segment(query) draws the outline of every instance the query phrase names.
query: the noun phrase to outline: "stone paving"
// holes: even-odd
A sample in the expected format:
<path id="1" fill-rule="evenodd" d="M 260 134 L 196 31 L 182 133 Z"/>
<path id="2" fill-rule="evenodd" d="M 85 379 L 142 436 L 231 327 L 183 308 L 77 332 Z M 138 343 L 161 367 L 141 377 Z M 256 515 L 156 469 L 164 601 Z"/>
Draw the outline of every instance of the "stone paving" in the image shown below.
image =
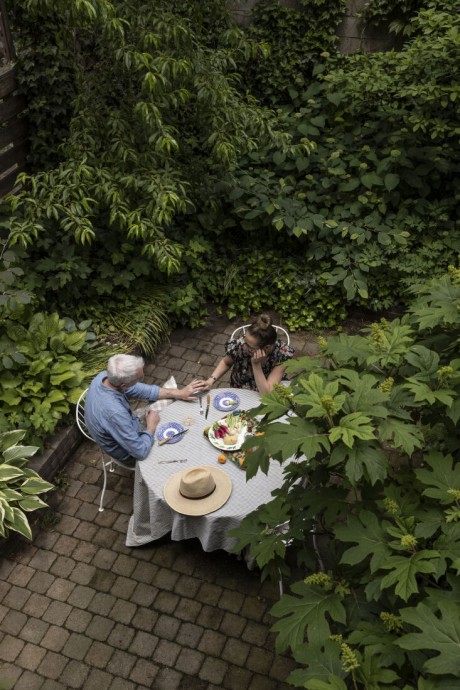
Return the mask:
<path id="1" fill-rule="evenodd" d="M 141 548 L 125 547 L 125 536 L 132 505 L 133 474 L 118 468 L 109 476 L 104 513 L 97 512 L 102 479 L 98 450 L 89 442 L 84 442 L 68 462 L 60 489 L 49 500 L 57 520 L 53 527 L 36 527 L 32 544 L 21 542 L 0 562 L 0 688 L 10 687 L 16 690 L 54 690 L 68 688 L 124 690 L 151 688 L 158 690 L 287 690 L 286 678 L 294 665 L 289 657 L 275 655 L 269 610 L 278 597 L 277 585 L 260 582 L 258 572 L 250 572 L 236 556 L 222 552 L 204 553 L 198 541 L 171 542 L 168 537 Z M 223 317 L 211 316 L 204 327 L 193 331 L 186 329 L 176 331 L 146 369 L 146 381 L 162 383 L 172 374 L 181 386 L 197 375 L 208 376 L 223 351 L 223 344 L 236 325 Z M 310 354 L 316 349 L 312 338 L 296 335 L 292 340 L 297 355 Z"/>

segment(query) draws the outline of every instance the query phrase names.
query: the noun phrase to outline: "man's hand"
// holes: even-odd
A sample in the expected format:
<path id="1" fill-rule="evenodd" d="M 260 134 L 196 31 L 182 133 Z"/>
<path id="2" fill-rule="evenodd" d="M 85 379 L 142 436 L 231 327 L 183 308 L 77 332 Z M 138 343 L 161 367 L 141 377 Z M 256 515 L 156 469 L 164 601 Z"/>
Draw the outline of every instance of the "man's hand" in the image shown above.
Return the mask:
<path id="1" fill-rule="evenodd" d="M 208 390 L 206 383 L 207 382 L 203 380 L 196 379 L 183 388 L 179 390 L 179 396 L 182 400 L 189 401 L 195 401 L 197 400 L 196 396 L 200 393 L 204 391 Z"/>
<path id="2" fill-rule="evenodd" d="M 149 432 L 154 433 L 160 420 L 160 416 L 158 412 L 159 411 L 151 410 L 146 413 L 146 428 Z"/>

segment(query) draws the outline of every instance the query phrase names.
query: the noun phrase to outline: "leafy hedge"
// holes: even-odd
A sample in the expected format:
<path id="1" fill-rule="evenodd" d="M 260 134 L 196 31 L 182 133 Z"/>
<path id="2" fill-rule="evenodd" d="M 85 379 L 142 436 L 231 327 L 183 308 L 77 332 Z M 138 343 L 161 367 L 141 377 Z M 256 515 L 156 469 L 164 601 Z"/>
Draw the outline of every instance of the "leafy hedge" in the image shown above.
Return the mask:
<path id="1" fill-rule="evenodd" d="M 249 545 L 264 575 L 290 572 L 286 562 L 286 544 L 297 546 L 298 568 L 304 575 L 273 607 L 278 652 L 290 649 L 300 666 L 289 676 L 291 684 L 313 690 L 377 689 L 446 690 L 459 686 L 460 672 L 458 641 L 460 613 L 460 442 L 458 424 L 460 417 L 460 269 L 451 267 L 446 275 L 416 288 L 417 296 L 409 312 L 399 320 L 374 323 L 365 335 L 343 335 L 320 341 L 321 353 L 316 359 L 302 358 L 289 365 L 293 382 L 263 397 L 258 412 L 263 415 L 265 434 L 245 443 L 257 449 L 248 457 L 249 476 L 267 470 L 270 462 L 284 462 L 295 456 L 300 462 L 285 465 L 286 484 L 273 501 L 246 518 L 234 533 L 239 537 L 238 549 Z"/>

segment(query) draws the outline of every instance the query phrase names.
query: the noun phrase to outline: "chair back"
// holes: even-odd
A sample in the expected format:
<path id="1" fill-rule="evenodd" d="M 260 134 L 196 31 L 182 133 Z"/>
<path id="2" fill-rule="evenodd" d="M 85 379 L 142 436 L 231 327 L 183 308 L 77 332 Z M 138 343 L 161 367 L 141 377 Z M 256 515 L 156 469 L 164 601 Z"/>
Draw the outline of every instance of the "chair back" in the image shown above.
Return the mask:
<path id="1" fill-rule="evenodd" d="M 94 442 L 94 441 L 86 424 L 84 415 L 85 407 L 86 396 L 88 391 L 87 387 L 82 393 L 79 398 L 77 402 L 76 409 L 76 422 L 79 429 L 84 436 L 88 439 Z"/>
<path id="2" fill-rule="evenodd" d="M 246 324 L 235 329 L 230 338 L 233 339 L 242 335 L 244 336 L 247 330 L 251 324 Z M 290 344 L 290 338 L 288 332 L 282 327 L 277 325 L 273 325 L 277 332 L 283 334 L 288 345 Z"/>

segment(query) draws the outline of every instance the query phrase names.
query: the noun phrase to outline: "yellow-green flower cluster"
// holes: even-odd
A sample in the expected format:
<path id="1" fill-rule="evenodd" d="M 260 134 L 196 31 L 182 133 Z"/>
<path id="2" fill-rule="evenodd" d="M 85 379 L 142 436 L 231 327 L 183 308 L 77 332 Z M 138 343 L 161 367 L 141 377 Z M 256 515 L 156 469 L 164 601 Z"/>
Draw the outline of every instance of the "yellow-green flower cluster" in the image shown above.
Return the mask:
<path id="1" fill-rule="evenodd" d="M 380 617 L 383 623 L 384 627 L 387 632 L 400 631 L 403 626 L 401 618 L 390 613 L 386 612 L 381 612 Z"/>
<path id="2" fill-rule="evenodd" d="M 438 379 L 438 380 L 440 384 L 444 384 L 446 382 L 450 379 L 451 379 L 454 374 L 454 369 L 450 366 L 443 366 L 437 371 Z"/>
<path id="3" fill-rule="evenodd" d="M 333 580 L 331 575 L 325 573 L 319 572 L 306 577 L 303 582 L 308 585 L 316 585 L 322 587 L 327 590 L 330 590 L 333 586 Z"/>
<path id="4" fill-rule="evenodd" d="M 460 284 L 460 268 L 457 268 L 452 265 L 451 264 L 448 268 L 448 272 L 449 272 L 452 283 L 456 285 Z"/>
<path id="5" fill-rule="evenodd" d="M 337 408 L 336 404 L 334 400 L 331 396 L 325 395 L 321 397 L 321 404 L 327 414 L 331 416 L 337 412 Z"/>
<path id="6" fill-rule="evenodd" d="M 360 664 L 357 653 L 353 651 L 349 645 L 343 641 L 342 635 L 331 635 L 330 639 L 339 643 L 341 650 L 341 661 L 342 667 L 346 672 L 350 672 L 357 668 L 359 668 Z"/>
<path id="7" fill-rule="evenodd" d="M 383 502 L 384 507 L 386 511 L 392 515 L 398 515 L 400 511 L 399 507 L 397 503 L 397 502 L 392 499 L 388 498 L 385 498 Z"/>
<path id="8" fill-rule="evenodd" d="M 406 534 L 401 537 L 400 542 L 401 546 L 404 548 L 408 550 L 412 550 L 416 547 L 417 543 L 417 539 L 412 535 L 410 534 Z"/>
<path id="9" fill-rule="evenodd" d="M 371 335 L 370 335 L 372 342 L 376 345 L 382 345 L 385 339 L 384 336 L 384 329 L 377 323 L 373 323 L 371 326 Z"/>
<path id="10" fill-rule="evenodd" d="M 393 387 L 394 383 L 394 379 L 393 377 L 389 377 L 384 380 L 384 381 L 380 383 L 378 387 L 382 392 L 386 393 L 390 393 Z"/>
<path id="11" fill-rule="evenodd" d="M 323 351 L 327 346 L 327 341 L 323 336 L 319 336 L 317 340 L 319 346 Z"/>
<path id="12" fill-rule="evenodd" d="M 275 384 L 274 386 L 274 390 L 278 396 L 279 397 L 284 401 L 291 401 L 293 397 L 293 395 L 289 388 L 281 384 Z"/>
<path id="13" fill-rule="evenodd" d="M 447 492 L 455 501 L 460 501 L 460 490 L 456 489 L 448 489 Z"/>

